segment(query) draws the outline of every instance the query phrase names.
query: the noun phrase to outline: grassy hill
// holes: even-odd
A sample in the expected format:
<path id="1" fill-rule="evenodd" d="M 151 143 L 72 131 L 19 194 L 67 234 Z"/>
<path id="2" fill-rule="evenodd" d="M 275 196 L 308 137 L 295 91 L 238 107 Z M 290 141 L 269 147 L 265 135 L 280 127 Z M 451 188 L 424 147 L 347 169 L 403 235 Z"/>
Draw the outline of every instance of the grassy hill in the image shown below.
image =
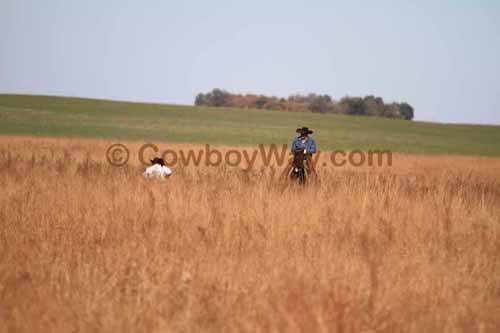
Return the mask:
<path id="1" fill-rule="evenodd" d="M 289 143 L 295 135 L 295 129 L 300 126 L 307 126 L 316 131 L 314 135 L 321 150 L 343 149 L 347 150 L 362 149 L 381 149 L 407 153 L 427 153 L 467 155 L 500 156 L 500 127 L 492 126 L 456 125 L 417 122 L 369 117 L 360 117 L 287 112 L 222 108 L 203 108 L 183 106 L 120 102 L 74 98 L 16 95 L 0 95 L 0 134 L 124 139 L 159 142 L 180 142 L 234 145 L 278 144 Z"/>

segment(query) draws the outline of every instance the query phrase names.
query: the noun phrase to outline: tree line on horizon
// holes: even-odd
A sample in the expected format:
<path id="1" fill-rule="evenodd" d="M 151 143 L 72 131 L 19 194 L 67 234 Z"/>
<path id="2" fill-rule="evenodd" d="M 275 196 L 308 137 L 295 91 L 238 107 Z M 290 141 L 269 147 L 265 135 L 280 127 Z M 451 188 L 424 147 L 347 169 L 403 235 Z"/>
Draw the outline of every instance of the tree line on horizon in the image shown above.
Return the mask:
<path id="1" fill-rule="evenodd" d="M 412 106 L 406 102 L 400 103 L 395 102 L 385 103 L 382 98 L 369 95 L 362 97 L 354 97 L 346 96 L 337 101 L 327 94 L 322 95 L 313 93 L 303 95 L 299 94 L 290 95 L 288 98 L 251 94 L 233 94 L 221 89 L 216 88 L 207 93 L 200 93 L 195 97 L 195 106 L 225 107 L 246 108 L 299 112 L 310 112 L 326 114 L 338 114 L 364 116 L 376 116 L 390 118 L 396 118 L 410 120 L 414 119 L 414 110 Z"/>

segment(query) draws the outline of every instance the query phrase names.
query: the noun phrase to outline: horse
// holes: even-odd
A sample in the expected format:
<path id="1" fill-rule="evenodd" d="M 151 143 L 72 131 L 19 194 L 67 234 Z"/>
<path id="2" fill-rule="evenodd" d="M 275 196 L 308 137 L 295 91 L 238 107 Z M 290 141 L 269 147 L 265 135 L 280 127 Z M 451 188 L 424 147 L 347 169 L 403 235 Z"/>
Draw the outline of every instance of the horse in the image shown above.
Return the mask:
<path id="1" fill-rule="evenodd" d="M 293 152 L 293 157 L 288 165 L 281 174 L 280 178 L 287 181 L 301 185 L 306 185 L 307 182 L 312 181 L 314 182 L 317 181 L 317 174 L 313 165 L 310 154 L 305 154 L 303 149 L 298 149 Z"/>
<path id="2" fill-rule="evenodd" d="M 305 185 L 307 177 L 307 169 L 305 166 L 305 161 L 304 157 L 306 157 L 303 149 L 298 149 L 294 151 L 291 165 L 291 169 L 289 172 L 289 176 L 292 181 L 296 182 L 300 185 Z"/>

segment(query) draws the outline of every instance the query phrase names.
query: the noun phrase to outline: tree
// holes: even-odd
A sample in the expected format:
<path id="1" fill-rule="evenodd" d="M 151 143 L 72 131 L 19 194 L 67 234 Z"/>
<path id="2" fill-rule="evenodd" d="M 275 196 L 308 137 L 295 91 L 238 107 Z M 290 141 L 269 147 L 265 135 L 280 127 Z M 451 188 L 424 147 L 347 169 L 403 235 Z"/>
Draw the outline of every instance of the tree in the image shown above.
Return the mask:
<path id="1" fill-rule="evenodd" d="M 276 110 L 284 110 L 297 112 L 333 113 L 338 114 L 380 116 L 390 118 L 399 118 L 407 120 L 413 120 L 414 116 L 414 110 L 412 106 L 405 102 L 401 103 L 393 102 L 386 105 L 382 98 L 372 95 L 368 95 L 364 97 L 353 97 L 345 96 L 337 102 L 330 96 L 326 94 L 322 95 L 313 93 L 303 94 L 295 94 L 291 95 L 287 98 L 281 98 L 273 96 L 250 94 L 233 94 L 221 89 L 216 88 L 206 94 L 200 93 L 195 97 L 195 105 L 222 107 L 252 108 Z"/>
<path id="2" fill-rule="evenodd" d="M 384 103 L 382 99 L 383 98 L 372 96 L 374 95 L 370 95 L 364 97 L 363 101 L 365 114 L 371 116 L 380 116 L 383 114 L 384 110 Z"/>
<path id="3" fill-rule="evenodd" d="M 316 95 L 310 98 L 312 98 L 312 99 L 308 107 L 308 109 L 312 111 L 312 112 L 323 113 L 327 113 L 331 111 L 332 109 L 332 100 L 330 96 L 328 95 Z"/>
<path id="4" fill-rule="evenodd" d="M 263 107 L 268 103 L 269 99 L 268 97 L 264 96 L 259 96 L 259 97 L 255 102 L 255 107 L 259 109 L 265 108 Z"/>
<path id="5" fill-rule="evenodd" d="M 207 105 L 207 103 L 206 96 L 202 93 L 200 93 L 196 96 L 195 101 L 195 105 L 198 106 Z"/>
<path id="6" fill-rule="evenodd" d="M 345 114 L 352 115 L 364 115 L 366 114 L 364 106 L 363 99 L 359 97 L 343 97 L 340 101 L 341 108 Z"/>
<path id="7" fill-rule="evenodd" d="M 392 118 L 399 118 L 400 116 L 400 108 L 399 104 L 395 103 L 389 103 L 391 104 L 386 104 L 385 107 L 383 116 L 385 117 Z"/>
<path id="8" fill-rule="evenodd" d="M 220 89 L 216 88 L 212 90 L 211 97 L 211 105 L 216 107 L 223 106 L 225 105 L 226 99 L 229 95 L 229 93 Z"/>
<path id="9" fill-rule="evenodd" d="M 413 120 L 414 116 L 414 110 L 412 106 L 405 102 L 404 101 L 401 105 L 400 103 L 400 115 L 402 119 L 409 120 Z"/>

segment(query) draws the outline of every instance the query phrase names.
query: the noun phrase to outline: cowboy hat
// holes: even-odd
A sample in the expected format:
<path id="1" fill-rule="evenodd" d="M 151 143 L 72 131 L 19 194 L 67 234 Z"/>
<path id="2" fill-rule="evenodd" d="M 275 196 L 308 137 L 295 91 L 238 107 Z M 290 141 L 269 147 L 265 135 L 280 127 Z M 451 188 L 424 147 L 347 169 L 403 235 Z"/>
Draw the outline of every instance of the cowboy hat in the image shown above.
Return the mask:
<path id="1" fill-rule="evenodd" d="M 151 160 L 150 160 L 153 165 L 156 164 L 160 164 L 158 165 L 163 166 L 165 165 L 164 163 L 164 159 L 156 157 L 154 158 Z"/>
<path id="2" fill-rule="evenodd" d="M 313 134 L 313 131 L 311 130 L 307 127 L 303 127 L 301 128 L 297 128 L 296 133 L 300 133 L 301 135 L 306 134 Z"/>

